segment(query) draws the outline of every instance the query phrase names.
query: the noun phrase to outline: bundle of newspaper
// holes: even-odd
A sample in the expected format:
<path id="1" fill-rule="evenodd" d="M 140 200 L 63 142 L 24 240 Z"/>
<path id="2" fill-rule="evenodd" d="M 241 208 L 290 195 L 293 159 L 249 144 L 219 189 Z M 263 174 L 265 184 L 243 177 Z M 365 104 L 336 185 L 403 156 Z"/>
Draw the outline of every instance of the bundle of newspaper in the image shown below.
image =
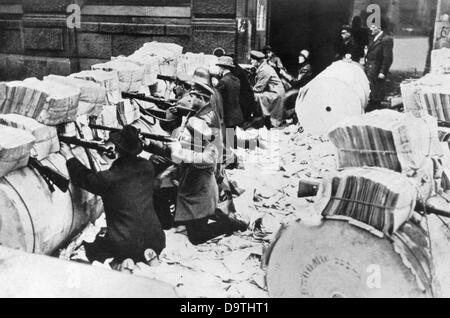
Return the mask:
<path id="1" fill-rule="evenodd" d="M 330 218 L 348 220 L 355 220 L 368 225 L 388 235 L 395 233 L 411 216 L 414 210 L 418 195 L 414 184 L 405 176 L 395 172 L 386 169 L 374 168 L 351 168 L 338 172 L 332 173 L 325 178 L 318 196 L 317 205 L 325 218 Z"/>
<path id="2" fill-rule="evenodd" d="M 429 74 L 417 80 L 406 80 L 401 84 L 401 88 L 403 103 L 406 111 L 413 113 L 414 116 L 419 117 L 423 116 L 423 114 L 428 114 L 442 121 L 450 121 L 450 74 L 445 74 L 439 75 L 433 74 Z"/>
<path id="3" fill-rule="evenodd" d="M 180 57 L 178 63 L 177 74 L 185 74 L 188 76 L 193 76 L 196 69 L 200 67 L 204 67 L 208 69 L 212 74 L 218 74 L 218 68 L 216 64 L 218 63 L 218 58 L 213 55 L 202 54 L 204 53 L 198 54 L 188 52 Z"/>
<path id="4" fill-rule="evenodd" d="M 92 70 L 102 70 L 108 72 L 116 72 L 118 77 L 119 83 L 119 87 L 121 92 L 138 92 L 143 84 L 144 74 L 144 68 L 134 63 L 129 62 L 115 59 L 105 63 L 100 64 L 96 64 L 91 66 Z"/>
<path id="5" fill-rule="evenodd" d="M 339 168 L 356 167 L 380 167 L 407 174 L 413 175 L 425 166 L 431 156 L 442 156 L 442 149 L 439 143 L 437 124 L 436 120 L 428 116 L 424 118 L 417 118 L 411 115 L 388 110 L 379 110 L 360 116 L 347 118 L 336 125 L 329 134 L 330 141 L 337 147 L 337 159 Z"/>
<path id="6" fill-rule="evenodd" d="M 179 57 L 182 55 L 183 47 L 176 44 L 170 43 L 162 43 L 153 41 L 155 42 L 146 43 L 139 49 L 133 55 L 140 56 L 150 56 L 158 58 L 159 68 L 159 75 L 167 76 L 171 77 L 175 77 L 177 73 L 177 66 Z"/>
<path id="7" fill-rule="evenodd" d="M 56 127 L 47 126 L 42 124 L 31 118 L 15 114 L 2 114 L 0 117 L 0 124 L 3 125 L 24 130 L 32 134 L 35 139 L 34 145 L 31 150 L 31 156 L 39 160 L 47 158 L 50 154 L 58 152 L 60 148 Z"/>
<path id="8" fill-rule="evenodd" d="M 33 146 L 35 139 L 32 134 L 27 131 L 2 125 L 0 125 L 0 178 L 12 171 L 27 166 L 30 155 L 30 152 Z"/>
<path id="9" fill-rule="evenodd" d="M 19 114 L 28 117 L 33 118 L 46 125 L 57 125 L 63 123 L 74 121 L 77 114 L 80 94 L 80 90 L 63 84 L 46 81 L 42 81 L 35 78 L 29 78 L 22 81 L 17 81 L 0 83 L 0 113 L 6 114 L 11 113 Z"/>
<path id="10" fill-rule="evenodd" d="M 431 54 L 431 72 L 434 74 L 449 74 L 450 72 L 450 49 L 448 48 L 443 48 L 441 49 L 433 50 Z"/>
<path id="11" fill-rule="evenodd" d="M 159 73 L 159 58 L 156 56 L 147 55 L 135 53 L 127 57 L 121 56 L 111 59 L 116 60 L 123 61 L 136 64 L 138 66 L 143 68 L 144 72 L 143 80 L 142 84 L 145 86 L 150 86 L 155 84 L 157 80 L 157 76 Z"/>
<path id="12" fill-rule="evenodd" d="M 81 92 L 79 101 L 77 117 L 84 115 L 98 115 L 101 111 L 103 106 L 107 104 L 106 95 L 106 89 L 99 84 L 91 81 L 71 77 L 67 77 L 55 75 L 51 75 L 44 77 L 44 80 L 63 84 L 67 86 L 79 88 Z"/>
<path id="13" fill-rule="evenodd" d="M 123 126 L 129 125 L 133 123 L 138 120 L 141 116 L 140 110 L 138 105 L 136 103 L 126 99 L 119 103 L 117 107 L 117 116 L 119 123 Z"/>
<path id="14" fill-rule="evenodd" d="M 117 72 L 108 72 L 100 70 L 93 70 L 89 71 L 84 71 L 70 75 L 69 78 L 75 78 L 90 81 L 97 83 L 106 90 L 106 97 L 107 105 L 115 105 L 119 103 L 121 99 L 121 95 L 119 81 Z"/>

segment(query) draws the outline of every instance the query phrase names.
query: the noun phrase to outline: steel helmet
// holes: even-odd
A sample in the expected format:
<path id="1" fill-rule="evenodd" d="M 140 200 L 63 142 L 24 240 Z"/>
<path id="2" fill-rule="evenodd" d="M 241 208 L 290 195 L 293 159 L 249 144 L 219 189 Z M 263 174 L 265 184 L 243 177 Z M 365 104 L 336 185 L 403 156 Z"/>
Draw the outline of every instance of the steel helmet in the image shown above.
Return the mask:
<path id="1" fill-rule="evenodd" d="M 204 67 L 200 67 L 196 69 L 193 76 L 193 82 L 196 83 L 201 83 L 207 85 L 211 85 L 211 75 L 208 69 Z"/>

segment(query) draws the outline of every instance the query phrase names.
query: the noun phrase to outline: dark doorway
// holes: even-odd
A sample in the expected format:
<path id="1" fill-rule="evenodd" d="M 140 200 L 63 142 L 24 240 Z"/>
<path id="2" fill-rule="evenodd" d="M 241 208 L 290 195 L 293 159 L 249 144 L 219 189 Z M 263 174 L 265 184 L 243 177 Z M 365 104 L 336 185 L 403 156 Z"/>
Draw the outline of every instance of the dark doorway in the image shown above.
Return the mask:
<path id="1" fill-rule="evenodd" d="M 343 24 L 347 24 L 351 21 L 353 9 L 353 4 L 354 0 L 271 0 L 271 16 L 269 38 L 269 42 L 291 73 L 296 71 L 298 53 L 305 48 L 311 50 L 311 61 L 315 74 L 319 73 L 333 61 L 334 54 L 334 45 L 336 40 L 339 35 L 339 29 Z"/>

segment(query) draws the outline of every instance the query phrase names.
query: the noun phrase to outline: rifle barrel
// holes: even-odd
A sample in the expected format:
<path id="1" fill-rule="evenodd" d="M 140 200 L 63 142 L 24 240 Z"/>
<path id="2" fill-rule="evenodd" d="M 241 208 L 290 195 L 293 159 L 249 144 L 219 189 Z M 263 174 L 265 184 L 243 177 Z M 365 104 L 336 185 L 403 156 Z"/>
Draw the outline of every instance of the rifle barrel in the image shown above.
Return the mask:
<path id="1" fill-rule="evenodd" d="M 94 150 L 100 153 L 105 155 L 110 159 L 115 159 L 116 157 L 114 152 L 112 149 L 108 148 L 104 145 L 103 144 L 92 141 L 88 141 L 79 139 L 75 137 L 73 137 L 59 136 L 60 141 L 65 143 L 68 144 L 85 148 Z"/>
<path id="2" fill-rule="evenodd" d="M 133 93 L 122 92 L 122 98 L 134 99 L 146 102 L 149 102 L 154 104 L 161 108 L 163 108 L 168 109 L 168 108 L 176 106 L 176 100 L 168 100 L 160 98 L 158 98 L 150 96 L 146 96 L 145 94 Z"/>
<path id="3" fill-rule="evenodd" d="M 166 136 L 148 133 L 144 133 L 140 131 L 139 130 L 139 134 L 145 139 L 150 139 L 155 141 L 168 142 L 172 142 L 176 141 L 176 139 Z M 122 130 L 118 128 L 109 127 L 100 125 L 95 125 L 91 124 L 88 126 L 92 129 L 103 130 L 113 132 L 117 132 Z"/>

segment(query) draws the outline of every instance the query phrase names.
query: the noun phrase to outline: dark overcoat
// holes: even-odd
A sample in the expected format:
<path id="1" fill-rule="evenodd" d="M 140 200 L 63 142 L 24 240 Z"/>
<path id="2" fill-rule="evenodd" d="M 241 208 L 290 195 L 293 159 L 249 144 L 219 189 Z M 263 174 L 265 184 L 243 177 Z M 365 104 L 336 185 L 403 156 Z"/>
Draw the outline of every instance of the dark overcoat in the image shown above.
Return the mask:
<path id="1" fill-rule="evenodd" d="M 147 160 L 135 157 L 127 157 L 116 160 L 108 171 L 94 172 L 86 167 L 76 158 L 70 159 L 67 163 L 68 170 L 73 184 L 94 194 L 101 196 L 104 204 L 107 226 L 107 233 L 105 239 L 114 255 L 123 259 L 127 258 L 138 259 L 142 258 L 145 250 L 149 248 L 159 254 L 165 247 L 165 235 L 154 208 L 153 195 L 153 190 L 156 172 L 152 163 Z"/>
<path id="2" fill-rule="evenodd" d="M 216 88 L 218 89 L 222 97 L 223 101 L 224 118 L 225 126 L 233 128 L 239 126 L 244 123 L 244 118 L 242 110 L 240 104 L 240 93 L 241 87 L 239 79 L 231 73 L 226 73 L 223 77 L 219 82 Z"/>

